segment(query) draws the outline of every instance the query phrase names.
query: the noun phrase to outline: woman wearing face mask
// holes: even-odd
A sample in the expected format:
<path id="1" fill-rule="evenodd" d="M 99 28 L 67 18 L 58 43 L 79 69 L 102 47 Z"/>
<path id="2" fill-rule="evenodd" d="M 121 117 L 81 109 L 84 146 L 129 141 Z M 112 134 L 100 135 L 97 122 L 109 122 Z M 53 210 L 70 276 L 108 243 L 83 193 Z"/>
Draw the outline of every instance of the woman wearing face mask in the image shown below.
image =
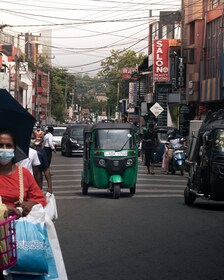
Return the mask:
<path id="1" fill-rule="evenodd" d="M 22 168 L 24 189 L 23 202 L 19 203 L 20 194 L 19 175 L 19 167 L 15 164 L 14 159 L 14 153 L 16 145 L 15 139 L 13 135 L 10 131 L 2 130 L 0 132 L 0 195 L 2 198 L 2 203 L 6 205 L 9 213 L 14 213 L 18 215 L 18 217 L 22 213 L 15 208 L 20 206 L 23 210 L 23 216 L 27 215 L 35 204 L 41 204 L 44 206 L 46 205 L 46 201 L 42 192 L 36 182 L 34 178 L 31 174 L 26 168 Z"/>

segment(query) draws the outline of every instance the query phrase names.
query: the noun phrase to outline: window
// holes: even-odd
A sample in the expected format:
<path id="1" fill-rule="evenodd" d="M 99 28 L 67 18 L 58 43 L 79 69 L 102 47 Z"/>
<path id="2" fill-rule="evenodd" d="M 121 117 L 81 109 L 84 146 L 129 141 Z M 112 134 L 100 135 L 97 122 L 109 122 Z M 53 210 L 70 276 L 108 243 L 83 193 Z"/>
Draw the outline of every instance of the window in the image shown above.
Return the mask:
<path id="1" fill-rule="evenodd" d="M 168 26 L 164 25 L 162 27 L 162 37 L 163 39 L 168 38 L 167 35 L 168 35 L 167 32 L 167 27 Z"/>
<path id="2" fill-rule="evenodd" d="M 133 134 L 131 138 L 128 137 L 128 134 L 130 134 L 130 131 L 127 129 L 102 129 L 103 130 L 99 130 L 96 132 L 95 143 L 95 147 L 101 149 L 111 149 L 109 150 L 123 149 L 121 148 L 128 149 L 133 148 L 134 144 L 133 138 Z"/>
<path id="3" fill-rule="evenodd" d="M 222 0 L 211 0 L 210 5 L 210 9 L 212 9 L 219 5 L 220 5 L 221 1 Z"/>
<path id="4" fill-rule="evenodd" d="M 76 126 L 71 128 L 71 132 L 70 132 L 72 137 L 82 137 L 83 135 L 84 126 Z"/>
<path id="5" fill-rule="evenodd" d="M 195 22 L 191 22 L 189 25 L 189 45 L 191 45 L 195 43 Z"/>
<path id="6" fill-rule="evenodd" d="M 206 68 L 208 72 L 207 77 L 207 78 L 211 78 L 216 77 L 219 70 L 220 65 L 219 64 L 220 58 L 222 51 L 222 29 L 220 28 L 222 25 L 222 19 L 221 17 L 211 22 L 207 25 L 208 34 L 207 47 L 207 66 Z"/>

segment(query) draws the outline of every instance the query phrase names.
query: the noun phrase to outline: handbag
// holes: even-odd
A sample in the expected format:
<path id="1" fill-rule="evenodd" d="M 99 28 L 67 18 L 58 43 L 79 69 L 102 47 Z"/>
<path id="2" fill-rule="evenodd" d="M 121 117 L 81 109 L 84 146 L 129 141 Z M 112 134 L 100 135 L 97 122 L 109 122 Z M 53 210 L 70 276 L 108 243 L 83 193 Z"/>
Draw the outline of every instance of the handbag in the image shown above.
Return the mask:
<path id="1" fill-rule="evenodd" d="M 45 196 L 46 197 L 47 205 L 46 204 L 45 209 L 46 213 L 52 221 L 56 220 L 58 219 L 58 215 L 56 201 L 54 194 L 52 193 L 47 192 Z"/>
<path id="2" fill-rule="evenodd" d="M 39 275 L 48 275 L 48 266 L 46 256 L 46 240 L 44 233 L 45 213 L 44 209 L 41 204 L 35 204 L 30 212 L 26 217 L 22 217 L 15 221 L 15 226 L 16 230 L 17 250 L 17 264 L 10 269 L 10 273 L 28 274 Z M 23 181 L 23 177 L 22 168 L 23 167 L 19 166 L 19 177 L 20 195 L 19 200 L 21 204 L 23 201 L 24 188 Z"/>

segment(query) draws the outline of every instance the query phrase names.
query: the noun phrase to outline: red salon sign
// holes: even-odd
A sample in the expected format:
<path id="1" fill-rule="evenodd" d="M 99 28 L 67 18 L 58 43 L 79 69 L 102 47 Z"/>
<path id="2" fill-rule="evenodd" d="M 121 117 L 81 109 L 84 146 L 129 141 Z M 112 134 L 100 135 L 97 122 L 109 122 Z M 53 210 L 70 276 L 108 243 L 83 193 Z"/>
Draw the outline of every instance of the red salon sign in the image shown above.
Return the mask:
<path id="1" fill-rule="evenodd" d="M 169 40 L 163 39 L 165 40 L 155 40 L 154 43 L 154 81 L 157 82 L 162 82 L 169 81 Z"/>

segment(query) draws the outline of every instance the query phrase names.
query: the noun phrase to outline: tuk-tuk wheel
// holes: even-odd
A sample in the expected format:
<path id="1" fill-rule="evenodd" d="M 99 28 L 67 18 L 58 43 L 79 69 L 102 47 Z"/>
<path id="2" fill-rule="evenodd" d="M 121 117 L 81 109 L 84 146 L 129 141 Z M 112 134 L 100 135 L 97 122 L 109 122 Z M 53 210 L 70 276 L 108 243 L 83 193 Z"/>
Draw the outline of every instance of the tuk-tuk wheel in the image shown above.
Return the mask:
<path id="1" fill-rule="evenodd" d="M 113 198 L 115 199 L 119 199 L 120 195 L 120 184 L 114 184 L 113 187 Z"/>
<path id="2" fill-rule="evenodd" d="M 196 199 L 196 196 L 191 193 L 189 187 L 186 187 L 184 191 L 184 200 L 186 205 L 192 205 Z"/>
<path id="3" fill-rule="evenodd" d="M 88 184 L 82 182 L 81 185 L 82 189 L 82 193 L 83 195 L 87 195 L 88 193 Z"/>
<path id="4" fill-rule="evenodd" d="M 134 195 L 136 191 L 136 186 L 135 186 L 131 188 L 130 189 L 130 194 Z"/>

